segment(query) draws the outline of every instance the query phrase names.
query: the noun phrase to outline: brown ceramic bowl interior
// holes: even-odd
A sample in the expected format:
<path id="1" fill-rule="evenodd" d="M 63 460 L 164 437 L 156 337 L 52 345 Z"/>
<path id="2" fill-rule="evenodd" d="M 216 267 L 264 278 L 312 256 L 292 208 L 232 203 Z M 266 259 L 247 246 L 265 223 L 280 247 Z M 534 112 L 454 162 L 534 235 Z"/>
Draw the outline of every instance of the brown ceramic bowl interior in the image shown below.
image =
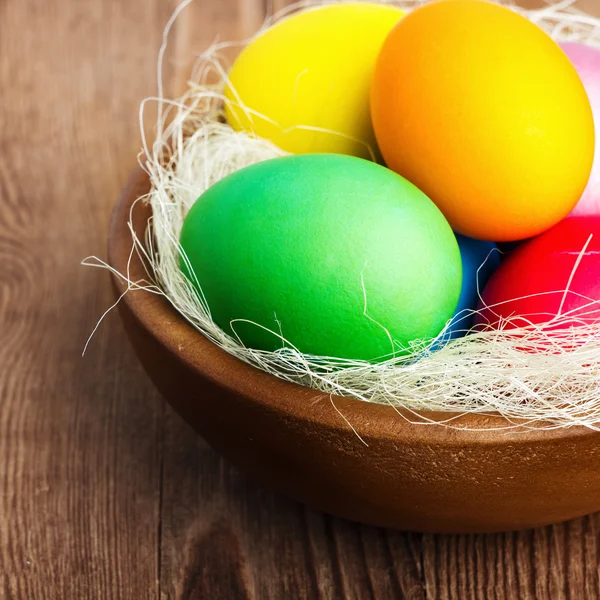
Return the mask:
<path id="1" fill-rule="evenodd" d="M 390 407 L 325 394 L 277 379 L 230 356 L 198 333 L 163 298 L 140 290 L 128 293 L 119 305 L 122 318 L 138 357 L 152 381 L 180 415 L 219 452 L 245 472 L 293 498 L 333 514 L 369 524 L 429 532 L 487 532 L 520 529 L 564 520 L 600 509 L 600 435 L 587 429 L 488 431 L 509 424 L 500 417 L 473 415 L 457 418 L 452 427 L 410 423 Z M 118 272 L 126 272 L 131 250 L 131 236 L 127 226 L 133 201 L 150 189 L 147 176 L 138 168 L 123 191 L 114 212 L 109 239 L 109 262 Z M 142 238 L 151 209 L 138 202 L 133 211 L 134 228 Z M 134 255 L 129 267 L 131 280 L 147 278 L 142 262 Z M 117 294 L 126 289 L 122 279 L 112 278 Z M 429 414 L 427 418 L 440 419 L 449 415 Z M 347 425 L 351 424 L 364 442 Z"/>

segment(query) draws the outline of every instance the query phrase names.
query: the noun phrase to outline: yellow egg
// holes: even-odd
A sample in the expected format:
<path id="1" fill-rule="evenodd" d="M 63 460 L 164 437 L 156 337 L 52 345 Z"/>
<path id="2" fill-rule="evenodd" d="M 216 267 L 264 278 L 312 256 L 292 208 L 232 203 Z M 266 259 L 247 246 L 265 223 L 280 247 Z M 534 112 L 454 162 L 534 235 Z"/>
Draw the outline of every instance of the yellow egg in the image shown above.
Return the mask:
<path id="1" fill-rule="evenodd" d="M 378 53 L 387 35 L 405 13 L 396 7 L 370 3 L 345 3 L 316 8 L 297 13 L 265 31 L 243 50 L 233 66 L 226 92 L 226 114 L 228 122 L 237 130 L 245 130 L 272 141 L 281 148 L 292 153 L 307 153 L 322 152 L 347 154 L 367 158 L 377 157 L 376 142 L 371 123 L 369 103 L 371 80 Z"/>

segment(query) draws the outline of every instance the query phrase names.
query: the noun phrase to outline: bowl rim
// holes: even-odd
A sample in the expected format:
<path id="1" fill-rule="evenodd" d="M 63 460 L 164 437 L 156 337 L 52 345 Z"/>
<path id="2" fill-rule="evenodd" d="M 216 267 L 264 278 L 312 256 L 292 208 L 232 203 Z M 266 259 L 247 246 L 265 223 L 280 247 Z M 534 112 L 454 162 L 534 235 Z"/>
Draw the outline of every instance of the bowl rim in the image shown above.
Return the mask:
<path id="1" fill-rule="evenodd" d="M 432 445 L 457 446 L 468 444 L 494 445 L 544 443 L 550 444 L 559 439 L 596 435 L 595 431 L 583 426 L 549 429 L 537 424 L 506 429 L 515 423 L 497 414 L 459 413 L 406 410 L 346 397 L 331 395 L 280 379 L 240 360 L 217 346 L 188 323 L 164 297 L 136 289 L 125 294 L 121 300 L 131 312 L 139 325 L 171 354 L 199 375 L 243 400 L 254 404 L 256 409 L 277 412 L 286 418 L 304 421 L 307 425 L 338 432 L 342 430 L 354 436 L 357 431 L 365 442 L 386 440 L 390 442 Z M 108 262 L 117 273 L 129 272 L 130 280 L 137 281 L 148 278 L 144 265 L 132 248 L 131 233 L 128 223 L 130 214 L 138 236 L 142 239 L 151 210 L 148 204 L 138 203 L 132 212 L 133 203 L 150 190 L 149 175 L 138 165 L 121 191 L 113 212 L 108 234 Z M 112 272 L 113 283 L 120 292 L 126 291 L 126 282 Z M 452 427 L 428 422 L 445 420 L 453 418 Z M 423 423 L 408 419 L 409 415 L 425 417 Z"/>

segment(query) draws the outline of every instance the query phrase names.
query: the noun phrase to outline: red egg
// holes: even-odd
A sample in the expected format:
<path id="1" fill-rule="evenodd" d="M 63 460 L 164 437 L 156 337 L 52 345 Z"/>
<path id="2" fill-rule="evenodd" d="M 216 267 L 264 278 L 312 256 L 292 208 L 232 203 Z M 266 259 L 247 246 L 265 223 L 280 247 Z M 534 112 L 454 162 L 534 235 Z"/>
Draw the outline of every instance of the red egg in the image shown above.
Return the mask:
<path id="1" fill-rule="evenodd" d="M 555 323 L 562 328 L 600 322 L 600 216 L 588 217 L 573 217 L 563 221 L 540 236 L 522 245 L 510 255 L 491 278 L 483 293 L 476 321 L 478 325 L 507 328 L 523 327 L 530 323 L 539 324 L 550 322 L 560 314 L 561 319 Z"/>

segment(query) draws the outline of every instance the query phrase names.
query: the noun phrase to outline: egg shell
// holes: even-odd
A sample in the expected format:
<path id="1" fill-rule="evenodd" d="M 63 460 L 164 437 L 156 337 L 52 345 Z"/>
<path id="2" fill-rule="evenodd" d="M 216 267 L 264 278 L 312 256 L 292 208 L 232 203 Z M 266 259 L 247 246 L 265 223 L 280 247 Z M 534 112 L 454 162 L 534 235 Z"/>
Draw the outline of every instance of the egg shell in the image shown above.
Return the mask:
<path id="1" fill-rule="evenodd" d="M 372 116 L 379 147 L 388 166 L 414 183 L 439 206 L 457 233 L 484 240 L 513 241 L 538 235 L 567 216 L 581 196 L 591 172 L 595 140 L 592 112 L 585 89 L 573 65 L 555 42 L 537 26 L 511 9 L 481 0 L 446 0 L 423 5 L 404 17 L 388 36 L 377 62 L 372 89 Z"/>
<path id="2" fill-rule="evenodd" d="M 500 263 L 500 253 L 495 243 L 477 240 L 463 236 L 456 235 L 461 255 L 463 277 L 460 296 L 453 320 L 445 335 L 445 339 L 454 339 L 464 336 L 473 325 L 474 313 L 478 306 L 481 295 L 488 281 Z"/>
<path id="3" fill-rule="evenodd" d="M 481 311 L 476 317 L 477 324 L 498 327 L 503 319 L 511 319 L 501 327 L 511 328 L 534 324 L 548 323 L 558 314 L 570 316 L 569 320 L 559 323 L 561 327 L 596 322 L 600 317 L 600 304 L 592 304 L 600 300 L 600 216 L 568 218 L 540 236 L 522 245 L 503 263 L 491 278 L 483 293 Z M 581 261 L 575 270 L 580 255 Z"/>
<path id="4" fill-rule="evenodd" d="M 587 92 L 591 105 L 595 123 L 596 151 L 591 175 L 587 187 L 572 213 L 573 216 L 596 215 L 600 214 L 600 50 L 580 43 L 571 42 L 560 45 L 569 58 L 577 71 Z"/>
<path id="5" fill-rule="evenodd" d="M 182 257 L 182 268 L 192 282 L 197 280 L 216 324 L 228 333 L 237 335 L 247 347 L 273 351 L 284 346 L 279 334 L 301 352 L 340 358 L 374 360 L 393 353 L 392 339 L 399 355 L 413 339 L 435 337 L 452 315 L 458 300 L 461 283 L 460 253 L 453 232 L 437 207 L 417 188 L 393 172 L 370 161 L 341 155 L 316 154 L 285 157 L 262 162 L 231 174 L 206 191 L 193 206 L 185 220 L 181 236 L 181 248 L 189 260 L 193 276 Z"/>
<path id="6" fill-rule="evenodd" d="M 334 152 L 369 158 L 379 157 L 370 117 L 369 98 L 373 69 L 384 38 L 405 12 L 395 7 L 372 3 L 344 3 L 306 10 L 295 14 L 262 33 L 243 50 L 233 65 L 226 90 L 226 118 L 234 128 L 248 131 L 273 142 L 281 148 L 292 153 Z M 253 113 L 239 107 L 239 101 Z"/>

